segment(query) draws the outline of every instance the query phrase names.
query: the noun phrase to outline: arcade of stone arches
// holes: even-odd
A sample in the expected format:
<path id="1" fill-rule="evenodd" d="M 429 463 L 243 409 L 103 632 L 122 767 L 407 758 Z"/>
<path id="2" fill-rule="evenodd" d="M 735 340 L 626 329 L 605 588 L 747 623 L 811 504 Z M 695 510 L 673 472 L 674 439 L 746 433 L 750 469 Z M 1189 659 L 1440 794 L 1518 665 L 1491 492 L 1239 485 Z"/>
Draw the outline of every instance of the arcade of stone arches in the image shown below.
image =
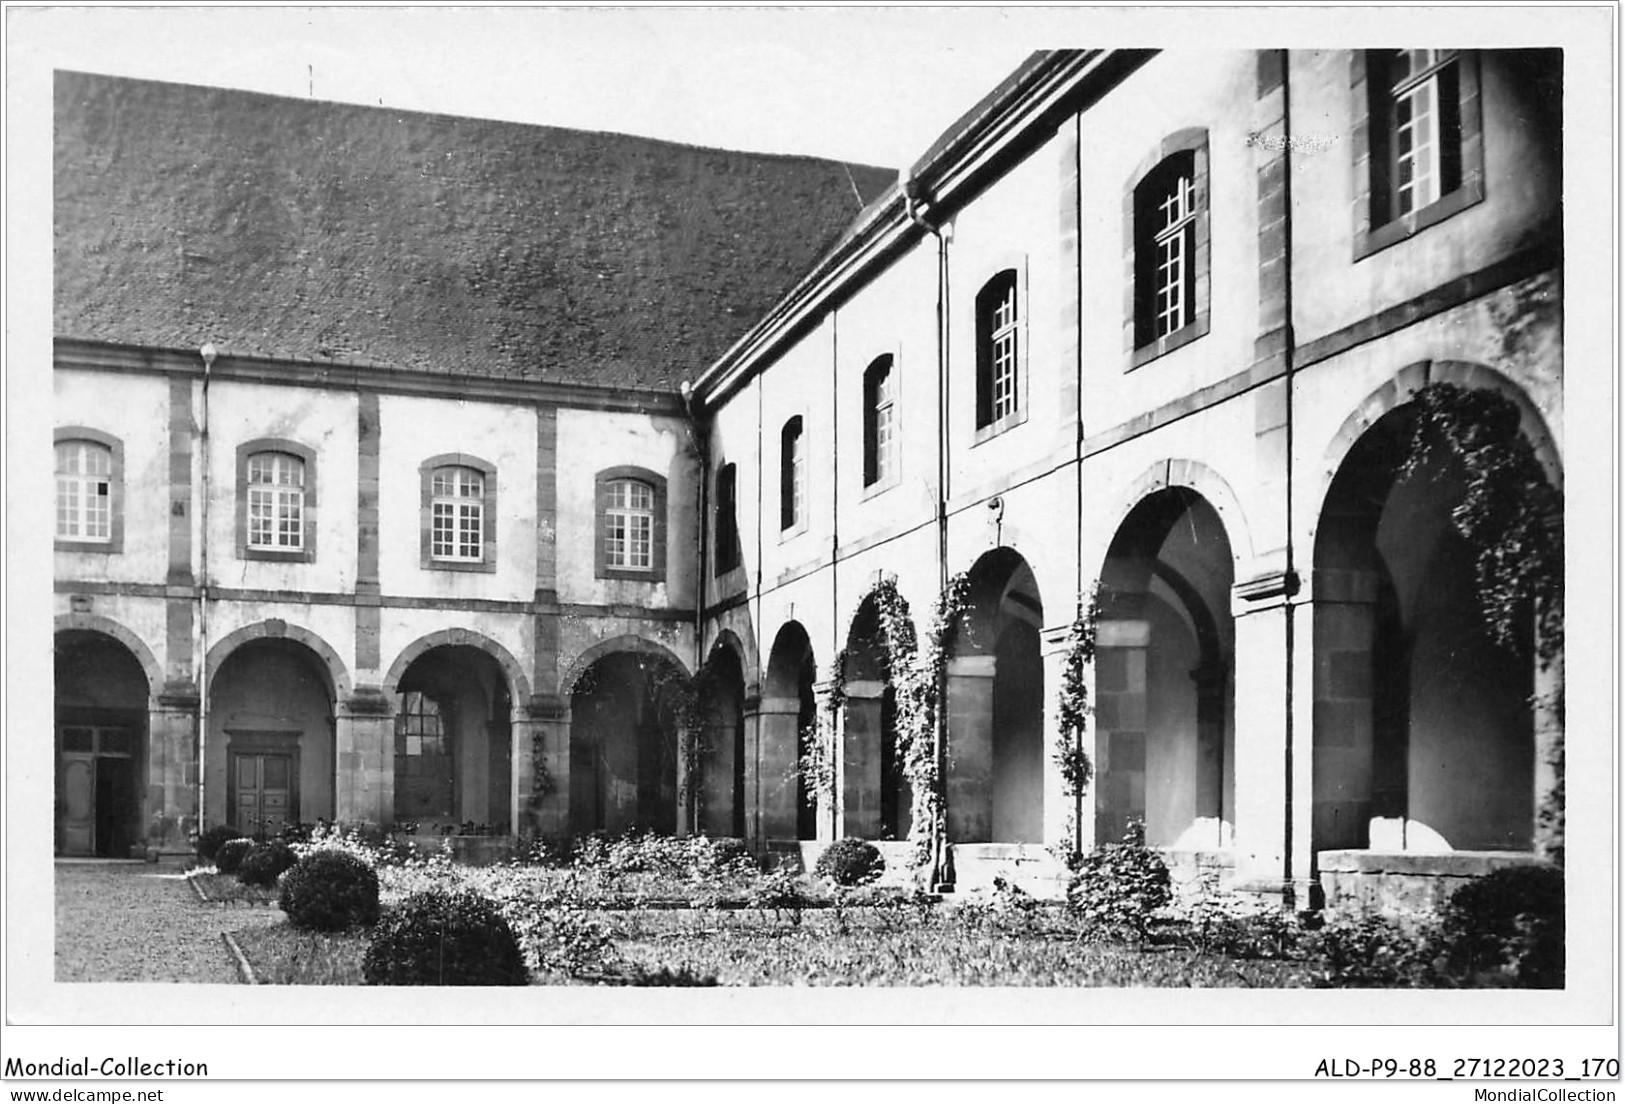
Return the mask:
<path id="1" fill-rule="evenodd" d="M 1236 513 L 1204 487 L 1172 483 L 1147 490 L 1117 522 L 1099 567 L 1089 801 L 1073 807 L 1056 782 L 1054 715 L 1059 652 L 1067 645 L 1044 626 L 1069 620 L 1078 595 L 1042 595 L 1032 564 L 1014 547 L 992 547 L 967 568 L 965 608 L 943 658 L 941 801 L 947 844 L 1030 846 L 1076 841 L 1110 842 L 1139 821 L 1149 844 L 1174 851 L 1224 853 L 1238 836 L 1238 761 L 1249 735 L 1237 727 Z M 1312 849 L 1532 851 L 1540 786 L 1535 629 L 1508 645 L 1483 630 L 1471 548 L 1451 524 L 1462 475 L 1437 454 L 1422 471 L 1404 470 L 1414 413 L 1401 402 L 1356 433 L 1328 483 L 1310 549 Z M 805 626 L 792 619 L 774 627 L 764 663 L 724 630 L 694 673 L 664 647 L 624 637 L 579 659 L 562 685 L 568 783 L 547 798 L 563 809 L 553 823 L 573 834 L 641 830 L 745 837 L 760 846 L 843 836 L 902 841 L 917 833 L 881 619 L 870 594 L 853 609 L 838 656 L 819 656 Z M 156 824 L 200 790 L 204 821 L 270 831 L 288 822 L 343 819 L 348 763 L 339 737 L 350 693 L 341 660 L 309 632 L 246 634 L 210 658 L 201 765 L 187 712 L 165 698 L 160 666 L 137 636 L 111 621 L 79 614 L 60 617 L 56 637 L 56 849 L 63 854 L 123 855 L 164 829 Z M 518 726 L 528 694 L 510 654 L 467 632 L 410 650 L 385 682 L 393 751 L 376 764 L 396 824 L 456 825 L 497 834 L 530 832 Z M 805 767 L 837 681 L 830 792 L 821 794 Z"/>

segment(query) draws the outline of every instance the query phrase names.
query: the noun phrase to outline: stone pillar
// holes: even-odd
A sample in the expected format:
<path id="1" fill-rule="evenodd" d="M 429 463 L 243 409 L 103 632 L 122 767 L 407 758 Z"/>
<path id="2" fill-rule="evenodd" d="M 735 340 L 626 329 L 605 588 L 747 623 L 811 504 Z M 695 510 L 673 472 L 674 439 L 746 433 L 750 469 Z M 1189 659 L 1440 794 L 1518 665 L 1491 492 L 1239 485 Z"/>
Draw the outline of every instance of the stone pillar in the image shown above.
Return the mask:
<path id="1" fill-rule="evenodd" d="M 820 784 L 814 798 L 818 807 L 817 838 L 821 840 L 835 840 L 843 835 L 845 788 L 844 772 L 845 760 L 844 749 L 846 721 L 844 710 L 831 711 L 830 704 L 836 683 L 832 680 L 814 683 L 815 709 L 815 728 L 814 739 L 825 743 L 822 753 L 828 761 L 830 784 Z"/>
<path id="2" fill-rule="evenodd" d="M 945 784 L 945 809 L 949 843 L 980 843 L 992 840 L 992 741 L 993 693 L 997 659 L 989 654 L 950 657 L 946 664 L 947 768 Z"/>
<path id="3" fill-rule="evenodd" d="M 514 710 L 512 725 L 511 801 L 516 834 L 526 838 L 564 839 L 570 835 L 569 808 L 570 784 L 570 715 L 567 705 L 555 695 L 535 694 L 523 708 Z"/>
<path id="4" fill-rule="evenodd" d="M 845 708 L 839 745 L 841 749 L 839 768 L 841 816 L 836 829 L 837 836 L 875 839 L 881 835 L 882 740 L 884 736 L 882 718 L 883 681 L 856 680 L 847 683 Z"/>
<path id="5" fill-rule="evenodd" d="M 695 829 L 694 810 L 697 796 L 689 792 L 691 782 L 690 761 L 694 753 L 693 742 L 698 735 L 686 725 L 679 724 L 676 731 L 678 754 L 675 766 L 677 803 L 675 833 L 679 836 L 690 835 Z M 640 762 L 640 789 L 642 782 Z"/>
<path id="6" fill-rule="evenodd" d="M 149 701 L 147 744 L 146 822 L 143 827 L 148 850 L 169 854 L 190 852 L 190 834 L 204 827 L 198 823 L 197 797 L 199 777 L 198 740 L 199 699 L 195 686 L 169 684 L 161 694 Z"/>
<path id="7" fill-rule="evenodd" d="M 383 826 L 394 822 L 394 723 L 389 700 L 375 693 L 355 695 L 341 705 L 336 718 L 337 771 L 335 801 L 335 820 L 342 824 Z"/>
<path id="8" fill-rule="evenodd" d="M 1563 788 L 1564 742 L 1564 656 L 1559 652 L 1548 665 L 1536 668 L 1533 718 L 1535 745 L 1534 777 L 1536 818 L 1533 833 L 1534 849 L 1545 858 L 1558 862 L 1564 860 L 1564 811 Z"/>
<path id="9" fill-rule="evenodd" d="M 1060 704 L 1064 688 L 1066 660 L 1072 646 L 1071 623 L 1043 628 L 1041 635 L 1041 651 L 1045 683 L 1044 718 L 1044 796 L 1043 839 L 1047 846 L 1082 850 L 1092 838 L 1094 783 L 1090 784 L 1081 795 L 1068 795 L 1056 754 L 1064 740 L 1069 745 L 1077 736 L 1061 733 Z M 1081 735 L 1085 752 L 1094 763 L 1093 728 L 1092 722 Z M 1086 692 L 1093 701 L 1093 666 L 1085 672 Z"/>
<path id="10" fill-rule="evenodd" d="M 1150 625 L 1143 620 L 1115 620 L 1098 622 L 1094 697 L 1096 792 L 1093 838 L 1096 845 L 1119 843 L 1130 820 L 1144 820 L 1146 809 L 1147 674 Z"/>
<path id="11" fill-rule="evenodd" d="M 1223 828 L 1226 815 L 1224 790 L 1225 756 L 1225 719 L 1228 670 L 1215 656 L 1190 673 L 1196 688 L 1197 710 L 1197 754 L 1194 816 L 1204 827 L 1205 846 L 1218 848 L 1226 845 Z"/>
<path id="12" fill-rule="evenodd" d="M 1386 760 L 1385 772 L 1392 776 L 1395 757 L 1401 770 L 1397 796 L 1392 785 L 1385 786 L 1380 801 L 1377 793 L 1373 693 L 1373 644 L 1376 634 L 1376 576 L 1369 571 L 1320 569 L 1315 572 L 1313 602 L 1303 610 L 1312 618 L 1313 681 L 1312 731 L 1305 733 L 1305 752 L 1312 755 L 1313 812 L 1312 831 L 1315 849 L 1403 850 L 1403 748 Z"/>
<path id="13" fill-rule="evenodd" d="M 760 840 L 792 840 L 798 837 L 798 766 L 797 757 L 800 702 L 796 697 L 776 698 L 763 697 L 755 713 L 757 752 L 755 758 L 758 775 L 756 812 L 759 834 L 753 838 Z"/>
<path id="14" fill-rule="evenodd" d="M 703 739 L 698 760 L 699 772 L 697 829 L 710 837 L 734 836 L 735 771 L 744 768 L 735 758 L 739 719 L 731 714 L 709 717 L 699 732 Z"/>
<path id="15" fill-rule="evenodd" d="M 1296 577 L 1283 572 L 1271 572 L 1235 586 L 1232 600 L 1235 634 L 1235 856 L 1237 889 L 1272 896 L 1294 895 L 1298 906 L 1307 907 L 1311 872 L 1310 842 L 1312 757 L 1308 678 L 1312 678 L 1307 646 L 1293 650 L 1294 611 L 1287 598 L 1298 589 Z M 1289 677 L 1298 696 L 1296 711 L 1289 715 Z"/>

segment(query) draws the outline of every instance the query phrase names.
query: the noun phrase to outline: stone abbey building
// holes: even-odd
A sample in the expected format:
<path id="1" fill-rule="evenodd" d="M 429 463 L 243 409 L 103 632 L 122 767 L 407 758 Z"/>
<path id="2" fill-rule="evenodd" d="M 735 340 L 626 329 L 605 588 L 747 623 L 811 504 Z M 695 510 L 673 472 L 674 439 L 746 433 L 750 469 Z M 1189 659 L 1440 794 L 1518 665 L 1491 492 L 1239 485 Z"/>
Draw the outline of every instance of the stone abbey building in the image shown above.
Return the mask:
<path id="1" fill-rule="evenodd" d="M 922 855 L 938 884 L 1049 879 L 1057 851 L 1117 839 L 1133 821 L 1182 870 L 1302 901 L 1469 876 L 1549 848 L 1562 744 L 1560 615 L 1487 628 L 1476 550 L 1452 519 L 1468 487 L 1459 453 L 1417 427 L 1432 395 L 1494 424 L 1538 472 L 1526 501 L 1560 532 L 1563 467 L 1561 54 L 1555 50 L 1056 50 L 1033 55 L 904 171 L 59 72 L 55 163 L 56 849 L 64 855 L 181 848 L 199 826 L 329 820 L 503 838 L 636 829 L 738 836 L 762 852 L 806 851 L 842 835 L 878 840 L 898 870 Z M 1091 715 L 1080 730 L 1062 720 L 1086 695 Z M 1066 777 L 1086 756 L 1094 777 L 1080 789 Z"/>

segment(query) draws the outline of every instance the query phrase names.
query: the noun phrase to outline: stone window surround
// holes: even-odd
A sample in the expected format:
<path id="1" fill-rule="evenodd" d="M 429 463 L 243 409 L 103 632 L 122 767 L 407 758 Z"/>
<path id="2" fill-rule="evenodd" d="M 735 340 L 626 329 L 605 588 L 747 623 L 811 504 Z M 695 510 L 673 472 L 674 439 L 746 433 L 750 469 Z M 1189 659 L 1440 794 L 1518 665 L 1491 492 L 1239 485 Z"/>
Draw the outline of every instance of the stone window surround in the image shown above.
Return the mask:
<path id="1" fill-rule="evenodd" d="M 903 454 L 900 444 L 901 418 L 900 357 L 896 351 L 888 351 L 873 357 L 864 369 L 861 392 L 861 419 L 864 462 L 862 475 L 863 481 L 862 497 L 866 500 L 899 484 Z M 886 470 L 874 472 L 876 478 L 869 480 L 875 444 L 876 410 L 871 408 L 871 392 L 872 374 L 877 373 L 882 362 L 886 365 L 886 373 L 890 391 L 891 431 L 889 461 Z"/>
<path id="2" fill-rule="evenodd" d="M 788 417 L 781 428 L 779 456 L 780 470 L 780 485 L 779 518 L 781 543 L 807 531 L 809 508 L 806 479 L 808 463 L 806 421 L 801 413 Z M 797 466 L 793 472 L 789 466 L 791 441 L 795 443 Z"/>
<path id="3" fill-rule="evenodd" d="M 123 549 L 124 527 L 124 451 L 121 439 L 103 431 L 80 425 L 56 427 L 53 434 L 53 445 L 69 442 L 81 441 L 96 444 L 109 449 L 111 456 L 109 480 L 109 536 L 107 540 L 89 540 L 55 537 L 54 548 L 59 551 L 106 553 L 121 553 Z"/>
<path id="4" fill-rule="evenodd" d="M 1026 422 L 1028 415 L 1028 384 L 1030 357 L 1030 302 L 1027 259 L 1024 254 L 1003 259 L 990 277 L 981 284 L 974 298 L 974 327 L 976 374 L 974 397 L 972 447 Z M 1014 283 L 1016 315 L 1016 354 L 1015 407 L 1003 417 L 982 423 L 983 406 L 991 412 L 992 396 L 991 357 L 991 333 L 986 324 L 984 302 L 1007 279 Z"/>
<path id="5" fill-rule="evenodd" d="M 420 567 L 425 570 L 461 572 L 494 573 L 496 569 L 497 545 L 497 471 L 495 466 L 475 455 L 463 453 L 445 453 L 428 458 L 420 466 Z M 477 561 L 436 558 L 433 554 L 433 477 L 436 471 L 449 467 L 460 467 L 478 471 L 483 481 L 481 559 Z"/>
<path id="6" fill-rule="evenodd" d="M 266 437 L 250 440 L 238 445 L 236 451 L 236 506 L 235 515 L 237 555 L 238 559 L 298 563 L 315 562 L 317 551 L 318 484 L 317 456 L 313 449 L 289 439 Z M 304 500 L 302 509 L 303 533 L 303 548 L 285 549 L 250 547 L 248 543 L 248 467 L 251 456 L 267 452 L 285 453 L 300 459 L 304 465 Z"/>
<path id="7" fill-rule="evenodd" d="M 667 543 L 667 486 L 665 478 L 645 468 L 628 465 L 621 465 L 600 470 L 595 476 L 595 512 L 594 551 L 595 577 L 601 579 L 619 579 L 662 584 L 666 579 Z M 653 499 L 650 567 L 646 569 L 632 568 L 610 565 L 607 560 L 606 547 L 607 498 L 609 483 L 623 479 L 635 480 L 650 486 Z"/>
<path id="8" fill-rule="evenodd" d="M 1478 54 L 1470 50 L 1459 51 L 1453 64 L 1457 65 L 1461 140 L 1461 180 L 1458 186 L 1429 204 L 1400 217 L 1373 225 L 1372 196 L 1372 127 L 1379 124 L 1372 105 L 1377 91 L 1369 85 L 1369 51 L 1355 50 L 1350 54 L 1353 239 L 1353 260 L 1358 261 L 1399 242 L 1484 200 L 1484 159 Z"/>
<path id="9" fill-rule="evenodd" d="M 1125 347 L 1129 360 L 1126 370 L 1133 370 L 1206 335 L 1210 330 L 1211 281 L 1210 270 L 1210 168 L 1208 130 L 1201 127 L 1187 127 L 1168 135 L 1140 162 L 1124 189 L 1123 203 L 1125 295 Z M 1140 293 L 1141 281 L 1146 278 L 1137 262 L 1141 245 L 1137 233 L 1136 211 L 1139 188 L 1171 156 L 1185 152 L 1193 154 L 1195 303 L 1191 321 L 1179 329 L 1143 344 L 1139 340 L 1142 329 Z"/>
<path id="10" fill-rule="evenodd" d="M 742 560 L 738 522 L 738 491 L 737 464 L 732 461 L 717 465 L 713 503 L 713 572 L 715 577 L 720 577 L 739 567 Z M 729 493 L 725 504 L 723 491 L 726 485 Z"/>

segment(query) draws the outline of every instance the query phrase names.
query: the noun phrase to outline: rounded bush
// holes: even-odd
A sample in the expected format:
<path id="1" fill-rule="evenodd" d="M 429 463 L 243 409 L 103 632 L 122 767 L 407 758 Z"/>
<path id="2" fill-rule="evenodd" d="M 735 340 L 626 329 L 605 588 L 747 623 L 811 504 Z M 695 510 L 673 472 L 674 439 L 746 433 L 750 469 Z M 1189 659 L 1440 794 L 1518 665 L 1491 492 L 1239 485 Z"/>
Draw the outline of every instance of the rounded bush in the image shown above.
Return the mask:
<path id="1" fill-rule="evenodd" d="M 412 895 L 379 921 L 363 960 L 363 976 L 368 985 L 526 985 L 529 980 L 523 956 L 511 926 L 492 902 L 470 891 L 432 890 Z"/>
<path id="2" fill-rule="evenodd" d="M 820 856 L 815 867 L 815 874 L 842 886 L 862 885 L 878 879 L 884 870 L 885 864 L 877 848 L 863 840 L 849 837 L 832 843 Z"/>
<path id="3" fill-rule="evenodd" d="M 245 836 L 226 840 L 221 844 L 215 855 L 215 864 L 220 874 L 235 874 L 239 872 L 243 860 L 256 844 Z"/>
<path id="4" fill-rule="evenodd" d="M 318 850 L 307 855 L 288 871 L 281 881 L 279 905 L 295 928 L 322 931 L 336 931 L 373 925 L 379 917 L 379 883 L 376 873 L 366 862 L 349 853 L 335 850 Z"/>
<path id="5" fill-rule="evenodd" d="M 278 839 L 255 844 L 242 859 L 237 874 L 239 882 L 250 886 L 270 887 L 275 885 L 279 876 L 296 864 L 298 858 L 288 845 Z"/>
<path id="6" fill-rule="evenodd" d="M 725 837 L 712 840 L 712 861 L 717 868 L 752 867 L 756 866 L 756 857 L 745 840 L 734 837 Z"/>
<path id="7" fill-rule="evenodd" d="M 232 839 L 244 838 L 244 834 L 237 829 L 228 825 L 217 825 L 206 830 L 197 837 L 196 852 L 199 860 L 204 863 L 211 863 L 216 860 L 219 847 L 225 842 Z"/>
<path id="8" fill-rule="evenodd" d="M 1521 865 L 1501 868 L 1458 889 L 1440 913 L 1439 936 L 1442 966 L 1450 977 L 1468 984 L 1511 984 L 1524 987 L 1559 988 L 1565 985 L 1565 906 L 1563 870 L 1551 865 Z"/>

